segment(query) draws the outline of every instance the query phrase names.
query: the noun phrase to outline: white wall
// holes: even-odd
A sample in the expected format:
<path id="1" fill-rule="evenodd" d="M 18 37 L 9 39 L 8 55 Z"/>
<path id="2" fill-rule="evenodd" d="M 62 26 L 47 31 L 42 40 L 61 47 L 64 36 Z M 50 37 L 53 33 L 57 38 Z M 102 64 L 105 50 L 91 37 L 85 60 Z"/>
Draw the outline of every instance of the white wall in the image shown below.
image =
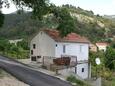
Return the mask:
<path id="1" fill-rule="evenodd" d="M 59 43 L 61 42 L 55 44 L 57 44 L 56 51 L 55 57 L 56 56 L 57 57 L 61 57 L 61 55 L 66 55 L 77 56 L 77 61 L 82 61 L 87 60 L 88 62 L 89 52 L 89 44 L 85 43 Z M 88 63 L 83 63 L 81 64 L 77 64 L 76 69 L 76 73 L 75 72 L 75 68 L 74 67 L 72 68 L 60 70 L 59 73 L 60 73 L 65 76 L 68 76 L 66 75 L 70 76 L 68 75 L 72 73 L 78 74 L 77 75 L 84 79 L 88 78 L 88 74 L 89 76 L 88 71 L 89 73 Z M 66 47 L 65 49 L 66 49 L 65 53 L 63 53 L 63 45 L 67 46 Z M 82 72 L 82 68 L 84 68 L 84 72 Z M 80 48 L 81 46 L 81 50 Z"/>
<path id="2" fill-rule="evenodd" d="M 62 76 L 67 77 L 71 75 L 71 74 L 75 74 L 75 67 L 71 67 L 73 68 L 67 68 L 60 70 L 58 70 L 58 73 L 64 75 Z"/>
<path id="3" fill-rule="evenodd" d="M 33 50 L 33 55 L 29 55 L 32 56 L 49 56 L 54 57 L 55 55 L 55 41 L 51 38 L 45 33 L 42 31 L 40 32 L 39 33 L 39 34 L 35 36 L 32 40 L 30 44 L 30 50 Z M 33 49 L 33 44 L 36 44 L 36 49 Z"/>
<path id="4" fill-rule="evenodd" d="M 30 50 L 33 50 L 33 55 L 29 55 L 32 56 L 47 56 L 56 57 L 60 58 L 62 55 L 66 55 L 77 56 L 77 60 L 79 61 L 84 60 L 88 60 L 89 52 L 89 44 L 85 43 L 68 43 L 56 42 L 50 37 L 45 33 L 42 31 L 40 32 L 39 33 L 39 34 L 35 36 L 32 40 L 30 44 Z M 65 53 L 63 53 L 63 45 L 64 45 L 66 46 L 65 51 Z M 36 49 L 33 49 L 33 44 L 36 44 Z M 56 45 L 57 43 L 57 47 Z"/>
<path id="5" fill-rule="evenodd" d="M 104 45 L 100 46 L 102 45 L 98 46 L 98 49 L 101 50 L 106 51 L 106 47 L 108 46 L 102 46 Z"/>
<path id="6" fill-rule="evenodd" d="M 89 73 L 88 75 L 88 73 L 89 69 L 88 71 L 89 67 L 88 69 L 88 63 L 84 63 L 80 64 L 77 64 L 76 68 L 77 66 L 77 73 L 80 77 L 84 79 L 88 78 Z M 82 72 L 82 68 L 84 68 L 84 72 Z"/>
<path id="7" fill-rule="evenodd" d="M 56 52 L 55 56 L 57 57 L 61 57 L 61 55 L 66 55 L 77 56 L 77 60 L 79 61 L 84 60 L 88 60 L 89 54 L 89 44 L 85 43 L 57 43 Z M 63 45 L 67 46 L 66 47 L 65 49 L 66 49 L 65 53 L 63 53 Z M 82 47 L 82 49 L 79 48 Z"/>
<path id="8" fill-rule="evenodd" d="M 75 67 L 65 69 L 59 70 L 59 73 L 63 75 L 63 76 L 67 76 L 65 77 L 72 75 L 70 74 L 75 74 L 77 76 L 81 77 L 83 79 L 87 79 L 89 74 L 88 73 L 88 63 L 84 63 L 82 64 L 77 64 L 76 69 L 76 73 L 75 71 Z M 82 68 L 84 68 L 84 72 L 82 72 Z"/>

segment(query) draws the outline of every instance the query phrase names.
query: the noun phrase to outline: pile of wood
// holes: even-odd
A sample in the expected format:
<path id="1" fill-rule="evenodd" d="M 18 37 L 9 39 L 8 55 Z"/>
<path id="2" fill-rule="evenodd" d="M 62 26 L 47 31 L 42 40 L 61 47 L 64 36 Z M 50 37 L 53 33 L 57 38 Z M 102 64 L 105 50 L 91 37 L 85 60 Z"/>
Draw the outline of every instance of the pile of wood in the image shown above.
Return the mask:
<path id="1" fill-rule="evenodd" d="M 62 65 L 66 66 L 70 65 L 70 62 L 71 58 L 69 57 L 61 57 L 63 58 L 59 58 L 53 59 L 53 63 L 57 65 Z"/>

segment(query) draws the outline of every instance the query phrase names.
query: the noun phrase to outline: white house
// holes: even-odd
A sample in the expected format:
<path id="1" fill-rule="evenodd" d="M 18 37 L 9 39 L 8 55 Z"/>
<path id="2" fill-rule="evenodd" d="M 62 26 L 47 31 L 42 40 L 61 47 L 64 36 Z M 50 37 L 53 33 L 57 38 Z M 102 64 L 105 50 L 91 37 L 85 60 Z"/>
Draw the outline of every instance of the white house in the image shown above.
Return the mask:
<path id="1" fill-rule="evenodd" d="M 108 43 L 104 42 L 99 42 L 97 43 L 96 44 L 97 48 L 98 46 L 98 50 L 101 50 L 105 52 L 108 45 Z"/>
<path id="2" fill-rule="evenodd" d="M 97 52 L 98 49 L 96 45 L 94 44 L 90 44 L 89 47 L 90 47 L 90 51 L 93 52 Z"/>
<path id="3" fill-rule="evenodd" d="M 42 61 L 44 56 L 47 57 L 47 56 L 57 58 L 61 58 L 63 56 L 72 56 L 76 57 L 77 61 L 77 65 L 70 71 L 72 71 L 76 74 L 85 79 L 88 78 L 89 72 L 88 60 L 89 56 L 89 42 L 85 37 L 81 37 L 81 36 L 75 33 L 71 33 L 66 36 L 67 37 L 62 38 L 57 30 L 44 30 L 40 31 L 31 41 L 30 46 L 30 56 L 32 61 Z M 65 74 L 64 72 L 63 74 Z"/>
<path id="4" fill-rule="evenodd" d="M 9 40 L 10 45 L 11 44 L 13 44 L 17 45 L 17 43 L 22 41 L 24 39 L 16 39 L 14 40 Z"/>

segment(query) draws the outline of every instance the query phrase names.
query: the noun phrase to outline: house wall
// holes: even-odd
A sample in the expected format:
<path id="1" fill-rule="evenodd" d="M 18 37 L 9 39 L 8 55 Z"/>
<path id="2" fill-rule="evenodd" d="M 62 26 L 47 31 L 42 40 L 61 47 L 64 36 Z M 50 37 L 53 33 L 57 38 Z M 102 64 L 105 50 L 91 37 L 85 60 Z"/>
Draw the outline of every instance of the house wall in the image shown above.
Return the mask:
<path id="1" fill-rule="evenodd" d="M 84 79 L 88 78 L 89 72 L 90 71 L 88 67 L 88 63 L 87 63 L 83 62 L 85 60 L 88 61 L 89 53 L 89 44 L 85 43 L 55 43 L 57 44 L 56 51 L 55 55 L 57 58 L 63 56 L 61 55 L 70 56 L 76 56 L 77 58 L 78 63 L 80 61 L 81 61 L 84 63 L 78 64 L 77 65 L 75 70 L 75 67 L 70 68 L 61 70 L 59 70 L 59 74 L 60 73 L 65 76 L 67 76 L 71 74 L 72 73 L 77 74 L 76 77 L 77 75 Z M 63 51 L 63 46 L 65 46 L 65 54 Z M 74 59 L 75 61 L 77 60 L 75 59 Z M 84 70 L 83 72 L 81 71 Z"/>
<path id="2" fill-rule="evenodd" d="M 9 40 L 10 45 L 11 44 L 13 44 L 17 45 L 17 43 L 23 41 L 23 39 L 17 39 L 15 40 Z"/>
<path id="3" fill-rule="evenodd" d="M 66 77 L 72 75 L 70 74 L 75 74 L 75 67 L 70 67 L 72 68 L 61 69 L 63 70 L 58 70 L 58 73 L 61 74 Z"/>
<path id="4" fill-rule="evenodd" d="M 54 57 L 55 55 L 55 41 L 51 38 L 45 33 L 42 31 L 40 32 L 39 33 L 39 34 L 33 38 L 30 44 L 30 51 L 33 50 L 33 55 L 29 55 L 32 56 L 41 56 L 41 57 L 45 56 Z M 36 44 L 36 49 L 33 49 L 33 44 Z"/>
<path id="5" fill-rule="evenodd" d="M 76 75 L 77 78 L 78 76 L 83 79 L 87 79 L 89 74 L 88 73 L 89 69 L 88 71 L 88 63 L 84 63 L 82 64 L 77 64 L 76 68 L 76 72 L 75 69 L 75 67 L 65 69 L 59 70 L 59 73 L 63 75 L 64 76 L 70 76 L 72 74 Z M 84 70 L 84 71 L 81 70 L 85 69 Z"/>
<path id="6" fill-rule="evenodd" d="M 89 73 L 88 63 L 84 63 L 80 64 L 77 64 L 76 68 L 77 66 L 77 75 L 78 75 L 84 79 L 88 78 L 88 74 L 89 76 L 88 71 Z M 82 72 L 82 68 L 84 68 L 84 72 Z"/>
<path id="7" fill-rule="evenodd" d="M 89 52 L 89 44 L 85 43 L 57 43 L 57 44 L 56 50 L 55 57 L 61 57 L 61 55 L 66 55 L 77 56 L 77 61 L 88 60 Z M 63 46 L 65 46 L 65 52 L 63 52 Z"/>
<path id="8" fill-rule="evenodd" d="M 101 46 L 102 45 L 98 46 L 98 50 L 101 50 L 106 51 L 106 47 L 108 47 L 103 45 Z"/>
<path id="9" fill-rule="evenodd" d="M 93 45 L 90 45 L 90 51 L 95 52 L 97 52 L 97 46 Z"/>
<path id="10" fill-rule="evenodd" d="M 39 33 L 39 34 L 33 38 L 30 44 L 30 50 L 33 50 L 33 55 L 29 55 L 32 56 L 44 56 L 55 57 L 59 58 L 63 55 L 75 56 L 77 57 L 77 61 L 79 61 L 88 60 L 89 52 L 89 44 L 85 43 L 68 43 L 56 42 L 50 37 L 48 35 L 42 31 L 40 32 Z M 34 50 L 33 48 L 33 44 L 36 44 L 36 48 Z M 65 46 L 65 52 L 63 52 L 63 46 Z"/>

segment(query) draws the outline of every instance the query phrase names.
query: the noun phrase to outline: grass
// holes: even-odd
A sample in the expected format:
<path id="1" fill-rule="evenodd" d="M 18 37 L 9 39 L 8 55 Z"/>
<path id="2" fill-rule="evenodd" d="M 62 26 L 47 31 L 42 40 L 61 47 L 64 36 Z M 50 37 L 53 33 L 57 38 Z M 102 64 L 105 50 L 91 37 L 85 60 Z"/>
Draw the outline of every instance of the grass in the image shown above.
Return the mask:
<path id="1" fill-rule="evenodd" d="M 76 77 L 72 75 L 68 77 L 67 76 L 67 81 L 68 81 L 75 84 L 74 86 L 92 86 L 87 83 L 76 78 Z"/>
<path id="2" fill-rule="evenodd" d="M 11 52 L 6 53 L 5 51 L 4 55 L 3 52 L 0 52 L 1 55 L 3 55 L 10 57 L 14 59 L 25 59 L 29 58 L 29 50 L 22 50 L 19 54 L 18 52 L 18 56 L 16 52 L 11 53 Z"/>
<path id="3" fill-rule="evenodd" d="M 3 78 L 5 74 L 5 71 L 1 69 L 0 70 L 0 78 Z"/>
<path id="4" fill-rule="evenodd" d="M 103 80 L 103 83 L 102 81 L 103 86 L 115 86 L 115 76 L 113 76 L 111 80 Z"/>
<path id="5" fill-rule="evenodd" d="M 0 77 L 2 77 L 2 70 L 0 68 Z"/>

